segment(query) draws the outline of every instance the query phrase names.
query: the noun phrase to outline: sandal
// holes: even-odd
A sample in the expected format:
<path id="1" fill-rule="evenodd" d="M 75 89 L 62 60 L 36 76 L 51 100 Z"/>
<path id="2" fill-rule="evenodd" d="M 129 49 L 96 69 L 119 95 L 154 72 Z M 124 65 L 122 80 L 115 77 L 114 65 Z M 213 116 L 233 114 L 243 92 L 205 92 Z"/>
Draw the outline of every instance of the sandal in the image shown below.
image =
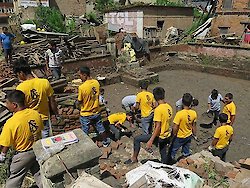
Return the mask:
<path id="1" fill-rule="evenodd" d="M 137 160 L 135 161 L 131 161 L 133 160 L 129 159 L 125 161 L 124 164 L 133 164 L 139 162 Z"/>

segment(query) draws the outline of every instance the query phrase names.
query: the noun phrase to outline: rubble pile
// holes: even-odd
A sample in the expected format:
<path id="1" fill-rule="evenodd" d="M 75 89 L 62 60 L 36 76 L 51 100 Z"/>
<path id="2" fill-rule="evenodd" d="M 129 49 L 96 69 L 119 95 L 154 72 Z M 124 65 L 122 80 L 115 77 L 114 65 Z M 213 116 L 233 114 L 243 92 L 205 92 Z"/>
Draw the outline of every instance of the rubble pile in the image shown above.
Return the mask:
<path id="1" fill-rule="evenodd" d="M 189 169 L 201 177 L 205 180 L 205 188 L 214 187 L 237 187 L 236 185 L 242 188 L 250 186 L 250 159 L 240 160 L 239 162 L 227 163 L 220 160 L 219 157 L 215 157 L 208 151 L 204 150 L 199 153 L 196 153 L 184 159 L 181 159 L 177 164 L 178 167 Z"/>
<path id="2" fill-rule="evenodd" d="M 94 56 L 99 55 L 104 55 L 108 53 L 106 49 L 106 45 L 102 45 L 93 37 L 79 37 L 75 36 L 67 41 L 71 41 L 69 42 L 62 42 L 61 38 L 57 37 L 57 38 L 50 39 L 58 43 L 58 47 L 64 52 L 66 62 L 71 60 L 72 59 L 80 59 L 86 57 Z M 15 52 L 13 56 L 13 60 L 15 60 L 21 57 L 23 57 L 29 59 L 29 63 L 32 64 L 44 64 L 45 62 L 44 55 L 46 51 L 48 48 L 48 43 L 49 39 L 41 39 L 40 41 L 33 43 L 22 45 L 15 46 L 14 49 Z"/>
<path id="3" fill-rule="evenodd" d="M 3 78 L 14 78 L 15 76 L 11 67 L 4 62 L 2 62 L 4 61 L 0 62 L 0 81 L 1 79 L 0 83 L 1 82 L 5 79 Z"/>

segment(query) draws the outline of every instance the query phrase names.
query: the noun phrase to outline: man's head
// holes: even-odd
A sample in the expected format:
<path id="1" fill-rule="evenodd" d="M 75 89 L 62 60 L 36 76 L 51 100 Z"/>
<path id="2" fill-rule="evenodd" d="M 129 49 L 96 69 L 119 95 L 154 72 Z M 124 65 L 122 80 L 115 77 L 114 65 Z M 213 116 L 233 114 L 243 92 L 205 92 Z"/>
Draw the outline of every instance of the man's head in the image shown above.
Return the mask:
<path id="1" fill-rule="evenodd" d="M 213 89 L 211 93 L 211 97 L 213 100 L 217 99 L 218 95 L 218 91 L 219 90 Z"/>
<path id="2" fill-rule="evenodd" d="M 224 102 L 227 104 L 231 103 L 233 100 L 233 94 L 231 93 L 227 93 L 224 98 Z"/>
<path id="3" fill-rule="evenodd" d="M 199 104 L 199 103 L 198 99 L 193 98 L 191 105 L 192 107 L 200 105 Z"/>
<path id="4" fill-rule="evenodd" d="M 140 88 L 143 90 L 147 90 L 148 89 L 148 85 L 149 85 L 148 81 L 142 81 L 140 84 Z"/>
<path id="5" fill-rule="evenodd" d="M 104 95 L 105 90 L 103 89 L 105 88 L 100 88 L 100 95 Z"/>
<path id="6" fill-rule="evenodd" d="M 228 115 L 224 113 L 220 113 L 222 114 L 219 114 L 219 119 L 220 123 L 227 123 L 228 117 Z"/>
<path id="7" fill-rule="evenodd" d="M 90 71 L 89 67 L 83 66 L 85 67 L 81 67 L 79 70 L 79 75 L 82 81 L 85 82 L 90 76 Z"/>
<path id="8" fill-rule="evenodd" d="M 55 49 L 56 49 L 56 43 L 53 41 L 49 41 L 49 45 L 48 48 L 52 50 Z"/>
<path id="9" fill-rule="evenodd" d="M 24 58 L 21 58 L 17 60 L 14 63 L 14 67 L 13 69 L 14 73 L 18 76 L 19 80 L 21 80 L 25 81 L 27 79 L 27 75 L 31 74 L 31 69 L 28 63 Z"/>
<path id="10" fill-rule="evenodd" d="M 192 95 L 189 93 L 185 93 L 182 98 L 182 102 L 184 107 L 187 106 L 185 107 L 190 107 L 192 103 L 193 99 Z"/>
<path id="11" fill-rule="evenodd" d="M 153 94 L 156 101 L 164 100 L 165 96 L 165 90 L 161 87 L 157 87 L 153 89 Z"/>
<path id="12" fill-rule="evenodd" d="M 4 33 L 8 33 L 8 28 L 6 27 L 2 27 L 2 32 Z"/>
<path id="13" fill-rule="evenodd" d="M 6 106 L 9 110 L 9 111 L 13 112 L 17 112 L 20 108 L 24 108 L 25 106 L 25 96 L 23 92 L 18 90 L 15 90 L 8 93 L 6 102 Z"/>
<path id="14" fill-rule="evenodd" d="M 128 112 L 127 111 L 126 116 L 127 121 L 132 122 L 133 122 L 134 117 L 133 119 L 133 113 L 132 112 Z"/>

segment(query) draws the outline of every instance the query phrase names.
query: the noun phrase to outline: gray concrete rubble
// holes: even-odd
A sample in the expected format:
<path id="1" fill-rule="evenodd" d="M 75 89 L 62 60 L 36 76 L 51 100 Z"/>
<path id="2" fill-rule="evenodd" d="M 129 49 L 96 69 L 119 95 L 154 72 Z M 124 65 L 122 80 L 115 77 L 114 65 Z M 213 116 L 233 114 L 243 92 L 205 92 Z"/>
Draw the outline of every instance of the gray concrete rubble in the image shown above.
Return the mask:
<path id="1" fill-rule="evenodd" d="M 65 185 L 73 183 L 71 181 L 66 181 L 68 176 L 74 179 L 78 176 L 79 172 L 86 171 L 90 174 L 98 176 L 99 170 L 99 161 L 98 163 L 99 158 L 102 154 L 101 150 L 97 146 L 81 129 L 75 129 L 73 131 L 79 140 L 79 142 L 68 145 L 59 153 L 52 156 L 48 159 L 40 166 L 44 181 L 43 181 L 46 187 L 57 186 L 65 181 Z M 34 144 L 33 148 L 35 153 L 38 159 L 45 151 L 40 140 Z M 62 181 L 57 182 L 60 176 Z M 68 170 L 70 172 L 65 172 Z M 64 178 L 61 177 L 64 175 Z"/>

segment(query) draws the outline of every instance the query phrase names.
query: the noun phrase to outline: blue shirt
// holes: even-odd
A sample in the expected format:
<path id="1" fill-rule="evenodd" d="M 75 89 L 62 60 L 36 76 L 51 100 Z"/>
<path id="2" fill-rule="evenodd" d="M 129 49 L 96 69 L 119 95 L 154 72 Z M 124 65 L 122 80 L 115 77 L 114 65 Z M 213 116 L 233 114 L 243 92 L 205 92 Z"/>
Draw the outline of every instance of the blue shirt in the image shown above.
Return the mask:
<path id="1" fill-rule="evenodd" d="M 1 39 L 3 49 L 11 49 L 12 47 L 12 43 L 11 39 L 15 37 L 14 35 L 10 33 L 5 33 L 7 34 L 2 33 L 0 36 L 0 41 Z"/>
<path id="2" fill-rule="evenodd" d="M 223 96 L 222 98 L 221 94 L 218 94 L 217 98 L 216 99 L 212 99 L 211 95 L 209 95 L 208 100 L 208 102 L 211 106 L 210 110 L 215 111 L 220 111 L 221 106 L 220 102 L 223 100 Z"/>

